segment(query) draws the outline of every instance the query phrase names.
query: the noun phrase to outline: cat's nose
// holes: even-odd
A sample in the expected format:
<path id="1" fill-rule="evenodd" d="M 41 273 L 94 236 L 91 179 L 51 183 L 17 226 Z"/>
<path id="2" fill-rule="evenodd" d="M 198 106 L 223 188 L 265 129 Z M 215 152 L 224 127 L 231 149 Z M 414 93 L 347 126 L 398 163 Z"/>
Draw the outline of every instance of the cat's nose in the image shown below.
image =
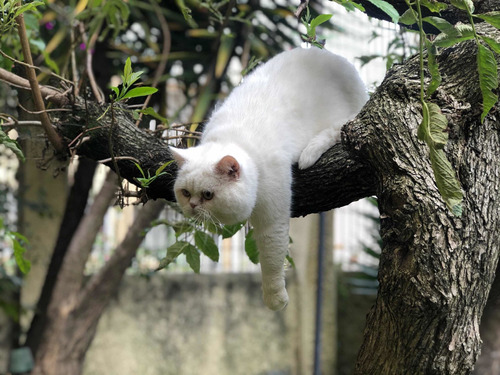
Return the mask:
<path id="1" fill-rule="evenodd" d="M 192 207 L 194 209 L 197 205 L 198 204 L 194 202 L 190 202 L 191 209 Z"/>

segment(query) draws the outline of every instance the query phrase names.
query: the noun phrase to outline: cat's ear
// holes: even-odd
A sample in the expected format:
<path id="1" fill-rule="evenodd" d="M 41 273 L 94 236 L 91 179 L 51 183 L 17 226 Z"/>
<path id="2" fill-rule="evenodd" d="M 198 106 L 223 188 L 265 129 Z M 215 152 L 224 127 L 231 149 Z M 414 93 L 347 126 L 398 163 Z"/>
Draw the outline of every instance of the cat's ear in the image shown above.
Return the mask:
<path id="1" fill-rule="evenodd" d="M 186 150 L 172 147 L 169 147 L 169 149 L 175 161 L 179 167 L 180 168 L 185 163 L 187 159 L 185 154 L 186 152 Z"/>
<path id="2" fill-rule="evenodd" d="M 226 155 L 217 163 L 216 168 L 216 172 L 221 175 L 229 177 L 232 180 L 238 180 L 240 175 L 240 171 L 241 169 L 239 164 L 235 158 L 229 155 Z"/>

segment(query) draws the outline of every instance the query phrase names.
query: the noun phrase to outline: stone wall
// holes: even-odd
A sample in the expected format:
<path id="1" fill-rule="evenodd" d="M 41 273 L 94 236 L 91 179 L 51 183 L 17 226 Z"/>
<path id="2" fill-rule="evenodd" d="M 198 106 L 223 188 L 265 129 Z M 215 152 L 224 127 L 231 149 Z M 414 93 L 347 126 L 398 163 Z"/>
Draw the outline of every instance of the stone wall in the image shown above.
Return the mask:
<path id="1" fill-rule="evenodd" d="M 216 375 L 230 374 L 235 375 L 293 374 L 294 358 L 290 314 L 285 312 L 274 313 L 265 308 L 261 299 L 259 274 L 196 275 L 192 274 L 166 275 L 158 274 L 151 278 L 126 277 L 118 296 L 114 299 L 99 323 L 98 332 L 85 361 L 84 375 L 193 375 L 197 374 Z"/>

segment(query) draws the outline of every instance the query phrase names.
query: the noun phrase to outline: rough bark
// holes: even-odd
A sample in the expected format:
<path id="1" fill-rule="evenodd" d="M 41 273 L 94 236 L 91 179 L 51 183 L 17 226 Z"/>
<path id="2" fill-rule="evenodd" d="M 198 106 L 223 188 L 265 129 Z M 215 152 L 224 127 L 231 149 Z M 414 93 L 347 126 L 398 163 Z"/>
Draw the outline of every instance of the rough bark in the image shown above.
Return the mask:
<path id="1" fill-rule="evenodd" d="M 98 322 L 112 295 L 117 291 L 123 276 L 144 237 L 144 231 L 159 214 L 164 207 L 164 203 L 160 201 L 148 203 L 140 209 L 133 223 L 125 237 L 101 271 L 96 274 L 84 285 L 77 285 L 73 283 L 61 285 L 61 279 L 67 282 L 68 278 L 60 278 L 54 290 L 54 297 L 49 307 L 48 321 L 44 333 L 44 337 L 39 346 L 32 375 L 48 374 L 53 375 L 81 375 L 85 355 L 89 346 L 93 339 Z M 76 279 L 80 278 L 81 272 L 76 272 Z M 78 263 L 77 268 L 81 263 L 76 259 L 71 259 Z M 74 268 L 65 268 L 68 272 Z"/>
<path id="2" fill-rule="evenodd" d="M 418 102 L 417 60 L 396 68 L 389 74 L 359 118 L 345 130 L 345 140 L 348 148 L 369 164 L 377 176 L 382 238 L 384 243 L 379 272 L 380 287 L 376 303 L 368 316 L 366 329 L 356 368 L 356 374 L 467 374 L 471 372 L 480 349 L 479 324 L 498 261 L 500 218 L 498 200 L 500 164 L 499 122 L 496 113 L 491 114 L 482 125 L 479 119 L 481 108 L 475 65 L 476 45 L 472 42 L 443 51 L 439 59 L 445 79 L 433 100 L 441 106 L 449 121 L 450 137 L 447 154 L 459 176 L 464 192 L 464 211 L 461 218 L 453 217 L 440 198 L 433 179 L 426 146 L 417 140 L 416 131 L 421 119 Z"/>
<path id="3" fill-rule="evenodd" d="M 37 309 L 30 326 L 26 341 L 26 346 L 29 346 L 33 354 L 35 354 L 41 339 L 41 336 L 46 323 L 47 315 L 47 309 L 51 299 L 53 289 L 65 255 L 72 238 L 84 213 L 87 203 L 88 197 L 96 167 L 96 162 L 82 158 L 79 162 L 78 168 L 75 174 L 74 182 L 69 193 L 65 210 L 54 251 L 52 255 L 39 300 L 37 304 Z"/>

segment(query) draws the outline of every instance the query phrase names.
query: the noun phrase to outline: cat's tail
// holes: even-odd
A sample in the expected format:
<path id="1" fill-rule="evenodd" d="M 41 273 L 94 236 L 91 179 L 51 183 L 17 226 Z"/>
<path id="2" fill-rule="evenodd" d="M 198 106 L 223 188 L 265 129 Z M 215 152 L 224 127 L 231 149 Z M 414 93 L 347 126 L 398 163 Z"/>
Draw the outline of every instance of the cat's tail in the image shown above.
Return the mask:
<path id="1" fill-rule="evenodd" d="M 326 151 L 332 146 L 340 140 L 340 130 L 336 127 L 332 127 L 325 129 L 311 139 L 300 155 L 298 163 L 299 169 L 305 169 L 310 167 L 317 162 L 317 161 L 322 155 Z"/>

